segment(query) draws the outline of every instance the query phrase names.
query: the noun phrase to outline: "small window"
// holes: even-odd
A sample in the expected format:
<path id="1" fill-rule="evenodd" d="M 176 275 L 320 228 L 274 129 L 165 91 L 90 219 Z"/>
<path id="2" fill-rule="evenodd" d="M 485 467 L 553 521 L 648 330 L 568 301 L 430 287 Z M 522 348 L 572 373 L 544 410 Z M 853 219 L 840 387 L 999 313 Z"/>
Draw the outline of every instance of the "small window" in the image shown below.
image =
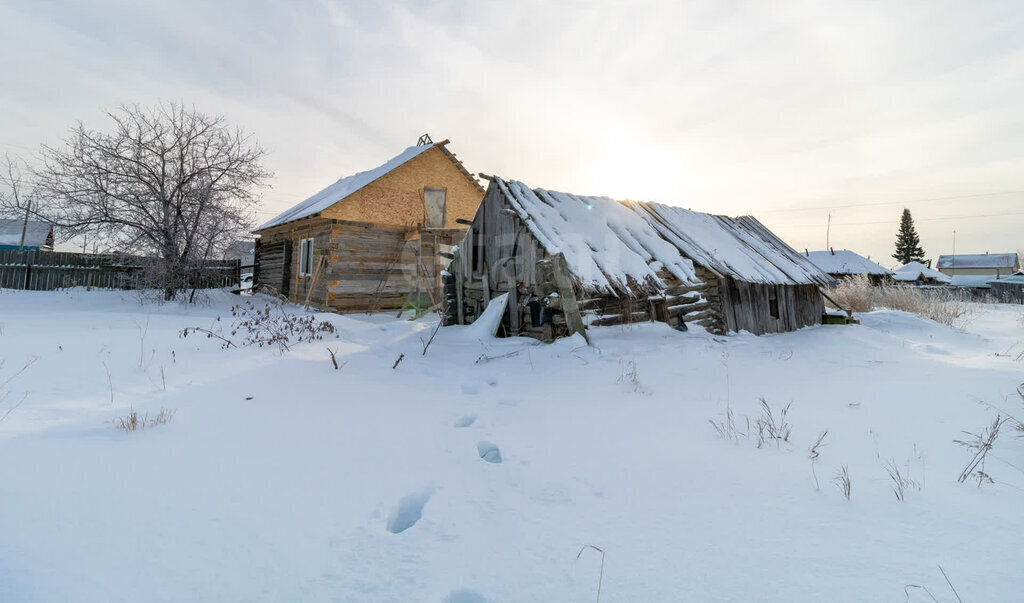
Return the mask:
<path id="1" fill-rule="evenodd" d="M 312 258 L 313 252 L 313 238 L 309 238 L 301 240 L 300 248 L 299 271 L 300 276 L 307 276 L 311 275 L 313 267 L 313 262 Z"/>
<path id="2" fill-rule="evenodd" d="M 779 308 L 778 301 L 777 292 L 775 287 L 771 287 L 769 294 L 769 312 L 772 319 L 779 319 Z"/>

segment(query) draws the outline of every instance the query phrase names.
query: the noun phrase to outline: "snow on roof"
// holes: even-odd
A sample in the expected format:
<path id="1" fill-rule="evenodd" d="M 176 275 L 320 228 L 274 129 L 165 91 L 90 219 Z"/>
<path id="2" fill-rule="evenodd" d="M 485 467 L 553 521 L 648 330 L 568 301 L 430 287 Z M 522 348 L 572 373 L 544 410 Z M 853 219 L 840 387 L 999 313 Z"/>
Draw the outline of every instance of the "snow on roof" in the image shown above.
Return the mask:
<path id="1" fill-rule="evenodd" d="M 1017 254 L 1013 253 L 999 253 L 987 254 L 972 254 L 940 255 L 935 266 L 940 269 L 949 268 L 978 268 L 1011 269 L 1017 267 Z"/>
<path id="2" fill-rule="evenodd" d="M 33 248 L 46 246 L 48 237 L 52 227 L 49 223 L 33 220 L 29 220 L 25 229 L 25 235 L 24 246 Z M 24 219 L 0 219 L 0 245 L 9 246 L 20 246 L 23 227 L 25 223 Z"/>
<path id="3" fill-rule="evenodd" d="M 335 204 L 428 150 L 444 143 L 438 143 L 410 147 L 395 157 L 383 164 L 373 169 L 342 178 L 338 181 L 258 227 L 256 231 L 265 229 L 316 214 Z"/>
<path id="4" fill-rule="evenodd" d="M 1008 276 L 1002 276 L 997 279 L 991 279 L 987 282 L 990 284 L 995 283 L 1003 283 L 1024 284 L 1024 274 L 1019 272 Z"/>
<path id="5" fill-rule="evenodd" d="M 784 243 L 752 216 L 733 217 L 696 212 L 678 207 L 646 202 L 629 202 L 632 207 L 651 222 L 660 233 L 692 259 L 720 274 L 749 282 L 769 284 L 812 284 L 831 285 L 834 281 L 806 258 Z"/>
<path id="6" fill-rule="evenodd" d="M 691 261 L 683 257 L 677 248 L 664 239 L 639 215 L 626 206 L 607 197 L 583 196 L 539 189 L 533 190 L 521 182 L 494 178 L 493 181 L 539 243 L 550 253 L 563 253 L 570 270 L 584 287 L 606 293 L 618 291 L 632 291 L 637 285 L 648 288 L 664 287 L 665 283 L 657 273 L 663 268 L 684 283 L 699 284 Z"/>
<path id="7" fill-rule="evenodd" d="M 996 278 L 995 274 L 989 275 L 955 275 L 951 277 L 950 286 L 955 287 L 984 288 L 990 288 L 988 282 Z"/>
<path id="8" fill-rule="evenodd" d="M 532 190 L 524 183 L 493 178 L 497 185 L 543 247 L 550 253 L 564 253 L 569 268 L 584 286 L 600 291 L 629 290 L 631 282 L 653 287 L 663 287 L 664 283 L 656 274 L 663 268 L 685 284 L 699 283 L 692 262 L 696 262 L 724 275 L 750 282 L 784 284 L 832 284 L 831 278 L 776 237 L 759 222 L 751 217 L 732 218 L 701 213 L 659 204 L 633 201 L 619 202 L 606 197 L 582 196 L 539 189 Z"/>
<path id="9" fill-rule="evenodd" d="M 912 282 L 918 280 L 919 276 L 923 280 L 931 279 L 946 283 L 950 282 L 951 278 L 947 275 L 935 270 L 920 262 L 915 261 L 907 264 L 894 271 L 893 276 L 894 280 L 904 282 Z"/>
<path id="10" fill-rule="evenodd" d="M 807 252 L 806 256 L 813 263 L 826 273 L 834 275 L 849 275 L 856 274 L 879 275 L 891 275 L 892 271 L 850 250 L 841 250 L 835 251 L 826 250 L 822 251 Z"/>

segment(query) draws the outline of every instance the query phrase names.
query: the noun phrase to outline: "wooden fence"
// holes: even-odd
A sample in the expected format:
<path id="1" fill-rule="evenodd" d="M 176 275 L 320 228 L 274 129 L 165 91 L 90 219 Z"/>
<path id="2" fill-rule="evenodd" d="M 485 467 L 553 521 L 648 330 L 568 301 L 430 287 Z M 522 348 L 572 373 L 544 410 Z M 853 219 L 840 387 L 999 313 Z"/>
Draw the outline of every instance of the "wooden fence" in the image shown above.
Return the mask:
<path id="1" fill-rule="evenodd" d="M 36 251 L 0 250 L 0 288 L 21 289 L 43 291 L 80 286 L 111 289 L 135 289 L 143 286 L 146 267 L 153 259 L 139 256 Z M 186 279 L 190 288 L 238 287 L 240 277 L 240 260 L 217 260 L 189 266 L 186 272 Z"/>

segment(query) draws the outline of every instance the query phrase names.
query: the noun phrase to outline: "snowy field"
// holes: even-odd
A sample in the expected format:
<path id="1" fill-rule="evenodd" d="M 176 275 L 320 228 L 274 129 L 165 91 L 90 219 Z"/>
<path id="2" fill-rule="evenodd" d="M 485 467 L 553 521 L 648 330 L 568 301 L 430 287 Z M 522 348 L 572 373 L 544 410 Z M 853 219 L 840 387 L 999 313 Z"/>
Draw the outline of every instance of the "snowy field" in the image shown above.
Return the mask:
<path id="1" fill-rule="evenodd" d="M 229 328 L 234 296 L 217 292 L 205 306 L 143 304 L 128 292 L 0 292 L 0 601 L 559 601 L 595 601 L 602 573 L 603 601 L 951 601 L 980 602 L 1019 601 L 1024 597 L 1024 441 L 1013 423 L 1006 423 L 983 468 L 993 483 L 956 480 L 974 452 L 954 442 L 986 428 L 1000 411 L 1024 418 L 1024 403 L 1015 390 L 1024 380 L 1024 308 L 977 305 L 964 329 L 949 328 L 905 313 L 884 311 L 861 315 L 860 326 L 822 326 L 782 335 L 717 337 L 655 324 L 592 329 L 592 348 L 577 337 L 546 345 L 524 339 L 488 339 L 472 326 L 443 328 L 423 356 L 433 319 L 410 322 L 387 316 L 318 316 L 334 323 L 338 333 L 280 354 L 275 348 L 221 348 L 220 340 L 179 334 L 184 327 Z M 788 442 L 768 439 L 759 448 L 756 424 L 763 397 L 775 415 L 787 406 Z M 168 423 L 126 433 L 114 425 L 133 409 L 152 419 L 163 409 L 175 412 Z M 723 439 L 709 420 L 722 426 L 731 409 L 736 437 Z M 849 501 L 833 478 L 846 465 L 850 479 Z M 902 477 L 903 500 L 897 500 L 893 469 Z M 828 429 L 815 461 L 808 449 Z M 327 348 L 336 349 L 340 370 L 334 370 Z"/>

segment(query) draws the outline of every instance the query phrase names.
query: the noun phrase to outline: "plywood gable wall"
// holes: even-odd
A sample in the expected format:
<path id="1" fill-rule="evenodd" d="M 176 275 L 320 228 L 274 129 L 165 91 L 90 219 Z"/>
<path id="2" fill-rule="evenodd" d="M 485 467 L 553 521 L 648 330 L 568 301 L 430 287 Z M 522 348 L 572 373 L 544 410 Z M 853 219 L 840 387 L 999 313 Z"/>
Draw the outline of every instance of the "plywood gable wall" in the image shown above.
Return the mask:
<path id="1" fill-rule="evenodd" d="M 447 189 L 446 228 L 457 228 L 456 218 L 471 220 L 482 198 L 482 193 L 471 184 L 441 149 L 436 147 L 423 153 L 321 213 L 326 218 L 389 225 L 415 225 L 424 222 L 422 191 L 426 187 Z"/>

